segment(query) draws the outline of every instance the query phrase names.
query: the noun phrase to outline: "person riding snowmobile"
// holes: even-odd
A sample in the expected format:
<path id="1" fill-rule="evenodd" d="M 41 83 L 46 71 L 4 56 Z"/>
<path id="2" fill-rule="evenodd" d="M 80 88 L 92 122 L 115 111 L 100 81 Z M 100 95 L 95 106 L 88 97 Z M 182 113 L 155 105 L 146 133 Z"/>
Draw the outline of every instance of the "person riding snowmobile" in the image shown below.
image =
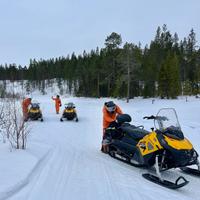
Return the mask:
<path id="1" fill-rule="evenodd" d="M 116 122 L 116 117 L 121 114 L 123 114 L 123 113 L 119 106 L 114 103 L 113 101 L 108 101 L 110 102 L 105 102 L 104 106 L 102 112 L 103 110 L 103 135 L 101 151 L 105 153 L 109 152 L 108 151 L 108 141 L 105 136 L 105 130 L 110 126 L 114 126 L 116 124 L 115 120 Z"/>

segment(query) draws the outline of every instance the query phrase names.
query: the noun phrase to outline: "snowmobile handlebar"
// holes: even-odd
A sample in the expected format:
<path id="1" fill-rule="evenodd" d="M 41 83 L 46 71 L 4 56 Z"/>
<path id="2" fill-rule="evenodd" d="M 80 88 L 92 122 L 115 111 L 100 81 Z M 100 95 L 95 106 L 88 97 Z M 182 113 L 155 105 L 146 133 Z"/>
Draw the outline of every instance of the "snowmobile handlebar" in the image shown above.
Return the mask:
<path id="1" fill-rule="evenodd" d="M 151 116 L 147 116 L 143 117 L 143 119 L 147 119 L 148 120 L 152 119 L 156 119 L 156 117 L 152 115 Z"/>
<path id="2" fill-rule="evenodd" d="M 143 119 L 147 119 L 148 120 L 152 119 L 160 121 L 168 121 L 169 119 L 165 116 L 156 116 L 150 115 L 152 116 L 147 116 L 143 117 Z"/>

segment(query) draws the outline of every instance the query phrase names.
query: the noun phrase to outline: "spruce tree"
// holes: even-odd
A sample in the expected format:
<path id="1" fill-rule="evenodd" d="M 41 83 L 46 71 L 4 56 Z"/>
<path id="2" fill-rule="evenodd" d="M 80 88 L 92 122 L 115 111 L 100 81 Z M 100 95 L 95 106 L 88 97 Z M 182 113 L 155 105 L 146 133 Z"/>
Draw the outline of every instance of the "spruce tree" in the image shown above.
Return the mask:
<path id="1" fill-rule="evenodd" d="M 172 98 L 177 98 L 178 95 L 180 95 L 181 91 L 180 77 L 180 73 L 178 59 L 175 53 L 174 55 L 173 55 L 169 58 L 170 60 L 168 68 L 169 68 L 170 74 L 170 80 L 169 85 L 170 83 L 169 88 L 170 88 L 169 92 L 169 96 Z"/>
<path id="2" fill-rule="evenodd" d="M 161 97 L 162 98 L 177 98 L 181 91 L 180 79 L 179 74 L 179 66 L 177 56 L 174 54 L 172 55 L 171 56 L 169 52 L 168 55 L 166 59 L 163 63 L 160 70 L 159 75 L 159 79 L 158 83 L 159 87 L 159 94 Z"/>

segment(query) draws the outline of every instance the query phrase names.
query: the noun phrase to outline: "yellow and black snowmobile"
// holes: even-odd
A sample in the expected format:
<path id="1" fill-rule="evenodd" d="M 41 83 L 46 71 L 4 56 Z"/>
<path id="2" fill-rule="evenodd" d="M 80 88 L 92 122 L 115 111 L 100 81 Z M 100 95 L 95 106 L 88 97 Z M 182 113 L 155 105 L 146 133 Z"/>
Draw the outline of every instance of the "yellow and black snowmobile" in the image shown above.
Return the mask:
<path id="1" fill-rule="evenodd" d="M 61 116 L 60 120 L 62 123 L 63 119 L 70 120 L 76 120 L 74 121 L 78 122 L 78 118 L 74 103 L 70 102 L 70 103 L 65 104 L 65 108 L 63 112 L 62 117 Z"/>
<path id="2" fill-rule="evenodd" d="M 131 120 L 130 116 L 126 114 L 120 115 L 117 118 L 117 123 L 113 126 L 109 127 L 106 131 L 106 137 L 109 142 L 109 154 L 113 157 L 122 160 L 131 164 L 138 167 L 146 167 L 148 168 L 155 167 L 156 176 L 150 173 L 143 174 L 143 177 L 153 182 L 161 185 L 168 188 L 175 189 L 182 187 L 189 183 L 183 176 L 178 177 L 176 181 L 174 182 L 169 181 L 162 178 L 162 172 L 173 168 L 179 168 L 186 172 L 196 175 L 200 176 L 200 167 L 198 159 L 198 155 L 189 140 L 185 138 L 179 124 L 176 112 L 173 108 L 166 108 L 160 110 L 156 116 L 143 117 L 146 119 L 153 119 L 156 129 L 152 128 L 150 132 L 146 131 L 142 126 L 137 127 L 130 124 Z M 196 165 L 198 169 L 187 167 L 192 165 Z"/>
<path id="3" fill-rule="evenodd" d="M 30 120 L 28 119 L 32 120 L 36 120 L 40 119 L 40 121 L 43 121 L 43 117 L 40 107 L 39 103 L 35 102 L 36 103 L 31 103 L 31 105 L 28 111 L 28 115 L 26 121 Z"/>

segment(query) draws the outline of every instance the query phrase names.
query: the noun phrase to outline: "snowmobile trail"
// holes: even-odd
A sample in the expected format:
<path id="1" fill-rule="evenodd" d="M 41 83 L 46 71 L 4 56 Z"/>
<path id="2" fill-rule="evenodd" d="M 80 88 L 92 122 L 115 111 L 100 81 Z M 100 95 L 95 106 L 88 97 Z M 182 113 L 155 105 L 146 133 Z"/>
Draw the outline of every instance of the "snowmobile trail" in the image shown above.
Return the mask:
<path id="1" fill-rule="evenodd" d="M 152 200 L 159 197 L 159 200 L 168 200 L 172 199 L 191 200 L 191 199 L 198 200 L 200 193 L 197 186 L 200 184 L 200 179 L 186 175 L 186 178 L 190 181 L 189 185 L 176 191 L 172 191 L 152 183 L 142 178 L 141 174 L 146 170 L 141 168 L 136 168 L 120 161 L 112 158 L 108 155 L 101 153 L 100 149 L 102 133 L 102 103 L 92 99 L 82 99 L 74 98 L 73 101 L 77 106 L 79 122 L 69 121 L 60 122 L 59 120 L 61 115 L 55 115 L 53 108 L 52 103 L 48 103 L 48 100 L 44 98 L 40 102 L 46 105 L 43 110 L 44 122 L 30 122 L 32 127 L 31 140 L 49 146 L 51 152 L 48 157 L 34 173 L 27 184 L 8 199 L 13 200 L 64 200 L 69 199 L 74 200 L 78 200 L 82 199 L 87 200 L 95 199 L 100 200 L 130 200 L 134 199 L 139 200 L 147 199 Z M 175 171 L 176 174 L 181 172 Z"/>

